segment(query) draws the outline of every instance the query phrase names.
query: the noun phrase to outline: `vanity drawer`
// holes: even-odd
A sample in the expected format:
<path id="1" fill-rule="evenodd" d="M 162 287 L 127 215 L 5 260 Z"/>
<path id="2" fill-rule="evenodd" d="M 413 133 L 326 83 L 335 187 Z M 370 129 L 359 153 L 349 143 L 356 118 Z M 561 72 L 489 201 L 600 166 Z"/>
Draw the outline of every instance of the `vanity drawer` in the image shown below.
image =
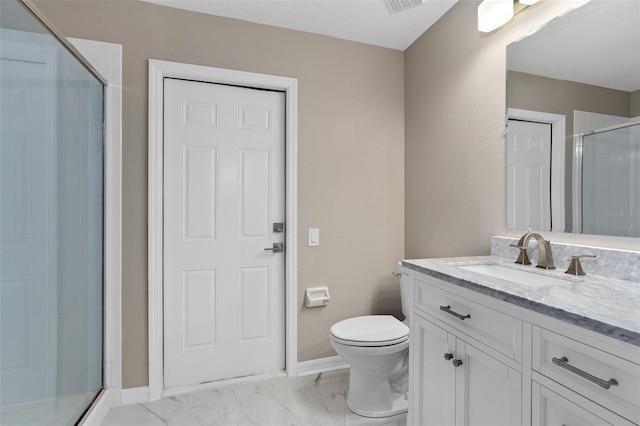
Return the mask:
<path id="1" fill-rule="evenodd" d="M 428 282 L 421 277 L 416 276 L 415 305 L 416 309 L 431 315 L 478 340 L 519 363 L 522 359 L 522 321 L 494 309 L 452 293 Z"/>
<path id="2" fill-rule="evenodd" d="M 534 372 L 532 384 L 532 424 L 543 426 L 571 425 L 590 426 L 633 426 L 633 423 L 572 391 L 544 377 L 538 377 Z"/>
<path id="3" fill-rule="evenodd" d="M 635 423 L 640 424 L 640 365 L 578 341 L 539 327 L 533 327 L 533 347 L 532 368 L 547 377 L 569 388 Z"/>

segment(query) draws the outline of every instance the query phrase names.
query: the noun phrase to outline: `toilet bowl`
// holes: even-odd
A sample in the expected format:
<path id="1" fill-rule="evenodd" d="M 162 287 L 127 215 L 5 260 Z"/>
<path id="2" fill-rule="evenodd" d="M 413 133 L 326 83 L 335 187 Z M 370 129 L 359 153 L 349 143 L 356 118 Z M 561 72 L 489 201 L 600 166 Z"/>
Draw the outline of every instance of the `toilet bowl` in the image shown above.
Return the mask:
<path id="1" fill-rule="evenodd" d="M 391 315 L 372 315 L 346 319 L 333 325 L 330 331 L 331 342 L 338 355 L 350 365 L 350 378 L 347 402 L 349 409 L 359 415 L 369 417 L 386 417 L 407 412 L 409 403 L 406 397 L 408 389 L 409 328 Z"/>
<path id="2" fill-rule="evenodd" d="M 406 319 L 402 322 L 389 315 L 374 315 L 351 318 L 338 322 L 331 327 L 330 333 L 331 343 L 338 355 L 350 365 L 350 381 L 347 402 L 349 407 L 354 413 L 368 417 L 388 417 L 408 411 L 409 339 L 409 330 L 414 301 L 413 280 L 409 270 L 404 270 L 400 275 L 400 287 L 402 311 Z"/>

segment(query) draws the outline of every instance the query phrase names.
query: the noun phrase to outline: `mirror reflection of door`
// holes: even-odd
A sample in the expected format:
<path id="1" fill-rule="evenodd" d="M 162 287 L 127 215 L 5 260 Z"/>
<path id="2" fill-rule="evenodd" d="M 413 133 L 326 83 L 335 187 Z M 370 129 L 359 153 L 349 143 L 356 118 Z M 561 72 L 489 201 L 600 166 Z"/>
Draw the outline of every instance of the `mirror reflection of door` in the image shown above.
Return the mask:
<path id="1" fill-rule="evenodd" d="M 508 131 L 506 145 L 506 217 L 507 227 L 513 229 L 529 229 L 537 231 L 551 231 L 551 124 L 510 119 L 508 123 Z"/>

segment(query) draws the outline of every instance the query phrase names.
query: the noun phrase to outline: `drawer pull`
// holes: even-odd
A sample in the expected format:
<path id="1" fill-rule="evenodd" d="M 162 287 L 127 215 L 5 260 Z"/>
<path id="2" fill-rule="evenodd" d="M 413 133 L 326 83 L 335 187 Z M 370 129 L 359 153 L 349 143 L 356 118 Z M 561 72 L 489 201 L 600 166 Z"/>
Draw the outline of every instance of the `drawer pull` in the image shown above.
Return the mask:
<path id="1" fill-rule="evenodd" d="M 559 358 L 553 357 L 552 359 L 552 363 L 573 373 L 581 377 L 594 383 L 603 388 L 608 390 L 612 386 L 616 386 L 619 384 L 617 380 L 612 378 L 607 381 L 596 377 L 584 371 L 573 366 L 568 363 L 568 358 L 566 357 Z"/>
<path id="2" fill-rule="evenodd" d="M 453 358 L 453 354 L 449 353 L 445 353 L 444 355 L 444 359 L 448 361 L 452 359 Z"/>
<path id="3" fill-rule="evenodd" d="M 462 361 L 458 359 L 454 359 L 453 361 L 452 359 L 452 363 L 456 368 L 462 365 L 463 363 Z"/>
<path id="4" fill-rule="evenodd" d="M 466 319 L 470 319 L 471 317 L 469 314 L 465 315 L 464 316 L 451 310 L 451 307 L 449 306 L 442 306 L 438 307 L 443 311 L 458 318 L 459 319 L 464 321 Z"/>

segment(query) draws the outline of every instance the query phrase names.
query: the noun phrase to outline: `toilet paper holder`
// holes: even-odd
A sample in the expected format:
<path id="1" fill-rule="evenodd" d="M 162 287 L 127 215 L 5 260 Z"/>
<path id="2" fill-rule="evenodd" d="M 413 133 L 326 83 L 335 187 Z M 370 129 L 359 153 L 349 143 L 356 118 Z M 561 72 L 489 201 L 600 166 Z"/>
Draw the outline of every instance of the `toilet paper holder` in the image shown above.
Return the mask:
<path id="1" fill-rule="evenodd" d="M 324 286 L 320 287 L 307 288 L 305 291 L 305 307 L 309 308 L 312 307 L 317 307 L 326 306 L 330 300 L 330 296 L 329 292 L 328 287 Z"/>

